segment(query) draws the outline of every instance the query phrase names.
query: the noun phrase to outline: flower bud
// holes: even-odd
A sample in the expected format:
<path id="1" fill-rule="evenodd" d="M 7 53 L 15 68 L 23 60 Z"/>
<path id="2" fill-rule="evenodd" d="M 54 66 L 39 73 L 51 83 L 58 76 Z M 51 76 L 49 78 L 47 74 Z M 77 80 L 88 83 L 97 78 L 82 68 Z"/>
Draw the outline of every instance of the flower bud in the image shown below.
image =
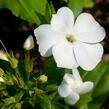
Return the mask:
<path id="1" fill-rule="evenodd" d="M 40 81 L 43 83 L 47 82 L 48 78 L 47 76 L 43 75 L 42 74 L 39 78 L 39 82 Z"/>
<path id="2" fill-rule="evenodd" d="M 11 64 L 11 66 L 13 69 L 17 68 L 18 62 L 18 61 L 15 57 L 13 53 L 14 52 L 9 52 L 11 53 L 7 55 L 9 56 L 7 56 L 10 64 Z"/>
<path id="3" fill-rule="evenodd" d="M 0 78 L 0 82 L 4 82 L 4 80 L 1 76 Z"/>
<path id="4" fill-rule="evenodd" d="M 23 45 L 23 48 L 27 50 L 32 50 L 30 49 L 34 48 L 34 41 L 32 35 L 30 35 L 25 41 Z"/>
<path id="5" fill-rule="evenodd" d="M 0 50 L 0 59 L 7 61 L 8 61 L 7 54 L 2 50 Z"/>

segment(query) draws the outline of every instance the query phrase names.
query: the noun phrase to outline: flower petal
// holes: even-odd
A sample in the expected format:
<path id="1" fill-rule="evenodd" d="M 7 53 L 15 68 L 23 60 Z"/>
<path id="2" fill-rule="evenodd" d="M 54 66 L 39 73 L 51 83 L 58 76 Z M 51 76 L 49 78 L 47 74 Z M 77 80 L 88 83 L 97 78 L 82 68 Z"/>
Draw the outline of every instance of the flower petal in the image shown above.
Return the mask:
<path id="1" fill-rule="evenodd" d="M 61 40 L 63 40 L 63 38 L 62 34 L 59 33 L 54 30 L 51 26 L 52 25 L 49 25 L 45 24 L 47 25 L 42 25 L 35 29 L 34 31 L 35 37 L 36 35 L 37 42 L 39 45 L 39 51 L 41 54 L 41 55 L 46 57 L 51 55 L 52 54 L 51 49 L 51 48 L 53 45 Z"/>
<path id="2" fill-rule="evenodd" d="M 78 94 L 74 92 L 72 92 L 69 96 L 64 99 L 68 104 L 72 105 L 76 104 L 79 99 L 80 98 Z"/>
<path id="3" fill-rule="evenodd" d="M 74 79 L 72 74 L 70 74 L 66 73 L 64 76 L 63 81 L 64 81 L 71 86 L 74 87 L 75 84 Z"/>
<path id="4" fill-rule="evenodd" d="M 76 84 L 77 85 L 83 84 L 82 83 L 82 79 L 80 75 L 78 70 L 73 68 L 72 70 L 74 79 Z"/>
<path id="5" fill-rule="evenodd" d="M 58 67 L 60 67 L 72 69 L 72 67 L 77 67 L 78 65 L 76 61 L 73 53 L 72 44 L 68 43 L 70 42 L 65 41 L 63 42 L 62 42 L 58 44 L 55 45 L 55 47 L 54 45 L 52 49 L 53 55 Z"/>
<path id="6" fill-rule="evenodd" d="M 74 45 L 74 51 L 76 58 L 77 61 L 80 66 L 81 67 L 85 70 L 91 70 L 95 68 L 97 64 L 101 61 L 101 58 L 103 54 L 103 48 L 101 44 L 93 44 L 93 45 L 80 42 L 76 42 Z"/>
<path id="7" fill-rule="evenodd" d="M 91 91 L 92 90 L 94 85 L 93 82 L 87 81 L 88 82 L 84 82 L 82 85 L 81 84 L 79 88 L 78 86 L 77 92 L 80 94 L 84 94 Z"/>
<path id="8" fill-rule="evenodd" d="M 74 16 L 72 12 L 69 8 L 65 7 L 60 8 L 57 12 L 58 13 L 53 15 L 51 20 L 51 24 L 56 30 L 66 33 L 71 33 L 73 29 L 74 21 Z"/>
<path id="9" fill-rule="evenodd" d="M 74 28 L 75 37 L 80 41 L 90 43 L 94 43 L 99 42 L 103 40 L 106 34 L 104 28 L 99 25 L 95 20 L 92 15 L 91 15 L 87 13 L 83 13 L 79 15 L 75 23 Z"/>
<path id="10" fill-rule="evenodd" d="M 63 80 L 61 84 L 58 88 L 58 92 L 61 97 L 67 97 L 72 91 L 70 86 L 68 85 L 70 84 L 68 84 L 64 81 Z"/>

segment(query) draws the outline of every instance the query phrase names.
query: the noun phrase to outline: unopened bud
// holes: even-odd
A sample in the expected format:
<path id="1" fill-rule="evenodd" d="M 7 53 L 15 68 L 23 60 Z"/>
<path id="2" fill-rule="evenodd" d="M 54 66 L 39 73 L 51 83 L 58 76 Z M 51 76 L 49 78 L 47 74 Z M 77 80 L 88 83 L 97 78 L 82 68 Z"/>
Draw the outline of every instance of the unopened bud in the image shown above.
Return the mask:
<path id="1" fill-rule="evenodd" d="M 39 78 L 39 82 L 40 81 L 43 83 L 47 82 L 48 78 L 47 76 L 43 75 L 42 74 Z"/>
<path id="2" fill-rule="evenodd" d="M 0 59 L 7 61 L 8 61 L 7 54 L 2 50 L 0 50 Z"/>
<path id="3" fill-rule="evenodd" d="M 10 52 L 10 54 L 8 54 L 8 58 L 9 62 L 10 63 L 12 68 L 14 69 L 17 68 L 18 65 L 18 61 L 15 57 L 13 53 L 14 52 Z"/>
<path id="4" fill-rule="evenodd" d="M 0 82 L 4 82 L 4 80 L 1 76 L 0 78 Z"/>
<path id="5" fill-rule="evenodd" d="M 32 35 L 30 35 L 25 41 L 23 45 L 23 48 L 27 50 L 32 50 L 30 49 L 34 48 L 34 41 Z"/>

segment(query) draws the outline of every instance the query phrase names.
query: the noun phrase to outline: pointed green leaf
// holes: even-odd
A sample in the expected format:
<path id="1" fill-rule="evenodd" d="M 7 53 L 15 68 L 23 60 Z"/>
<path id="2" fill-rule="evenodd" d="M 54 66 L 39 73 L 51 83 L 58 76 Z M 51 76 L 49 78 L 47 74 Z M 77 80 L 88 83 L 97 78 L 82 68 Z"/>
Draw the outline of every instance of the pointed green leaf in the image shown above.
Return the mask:
<path id="1" fill-rule="evenodd" d="M 83 8 L 82 4 L 83 2 L 83 0 L 69 0 L 68 5 L 68 6 L 73 12 L 75 16 L 77 16 L 82 12 Z"/>
<path id="2" fill-rule="evenodd" d="M 83 8 L 88 8 L 93 7 L 93 1 L 91 0 L 69 0 L 68 3 L 68 7 L 73 11 L 75 16 L 78 16 L 83 10 Z"/>
<path id="3" fill-rule="evenodd" d="M 46 95 L 41 95 L 40 97 L 41 105 L 43 109 L 52 109 L 52 105 L 50 100 L 49 99 Z"/>
<path id="4" fill-rule="evenodd" d="M 81 95 L 80 99 L 77 103 L 76 106 L 79 107 L 83 106 L 84 105 L 89 103 L 92 99 L 92 98 L 90 94 L 83 94 L 85 95 Z"/>

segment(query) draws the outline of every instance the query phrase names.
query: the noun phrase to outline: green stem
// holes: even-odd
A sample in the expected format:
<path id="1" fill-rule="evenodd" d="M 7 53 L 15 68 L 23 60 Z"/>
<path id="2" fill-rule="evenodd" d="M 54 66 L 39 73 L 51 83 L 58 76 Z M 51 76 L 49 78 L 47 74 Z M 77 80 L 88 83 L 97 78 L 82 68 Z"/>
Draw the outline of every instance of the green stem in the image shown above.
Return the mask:
<path id="1" fill-rule="evenodd" d="M 26 80 L 28 83 L 30 76 L 30 52 L 27 50 L 25 50 L 25 60 L 24 61 L 26 73 Z"/>
<path id="2" fill-rule="evenodd" d="M 19 73 L 19 72 L 18 68 L 13 69 L 15 70 L 15 74 L 17 79 L 18 85 L 22 88 L 23 87 L 19 79 L 20 78 Z"/>

